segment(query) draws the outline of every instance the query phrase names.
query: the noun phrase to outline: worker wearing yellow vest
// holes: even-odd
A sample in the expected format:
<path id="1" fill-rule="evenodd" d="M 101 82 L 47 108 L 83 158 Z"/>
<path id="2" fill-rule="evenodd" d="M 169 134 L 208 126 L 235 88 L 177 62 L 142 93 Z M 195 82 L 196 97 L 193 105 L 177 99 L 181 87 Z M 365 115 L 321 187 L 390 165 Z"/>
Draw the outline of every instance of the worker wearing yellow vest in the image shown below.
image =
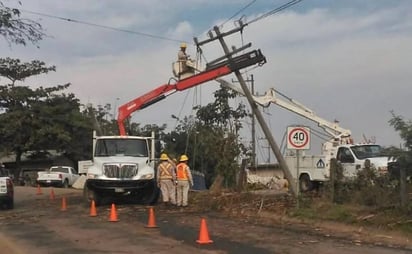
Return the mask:
<path id="1" fill-rule="evenodd" d="M 170 203 L 174 205 L 176 204 L 175 195 L 176 197 L 176 191 L 175 187 L 176 177 L 175 170 L 176 166 L 174 162 L 170 159 L 166 153 L 162 153 L 160 157 L 160 163 L 157 169 L 157 181 L 161 191 L 162 195 L 163 204 L 168 205 L 170 201 Z"/>
<path id="2" fill-rule="evenodd" d="M 193 180 L 191 172 L 189 167 L 187 164 L 188 158 L 185 154 L 180 157 L 179 163 L 176 168 L 177 180 L 177 206 L 181 206 L 186 207 L 188 204 L 188 196 L 189 188 L 193 186 Z"/>

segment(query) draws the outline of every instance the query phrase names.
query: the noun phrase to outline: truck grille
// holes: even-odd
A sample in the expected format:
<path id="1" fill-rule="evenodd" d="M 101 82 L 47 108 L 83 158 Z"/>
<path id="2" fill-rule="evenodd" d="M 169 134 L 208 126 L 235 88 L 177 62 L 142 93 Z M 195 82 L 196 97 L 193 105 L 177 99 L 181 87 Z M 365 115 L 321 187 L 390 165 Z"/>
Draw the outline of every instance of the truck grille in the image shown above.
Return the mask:
<path id="1" fill-rule="evenodd" d="M 105 165 L 104 166 L 104 174 L 106 177 L 113 178 L 131 178 L 137 175 L 138 171 L 138 168 L 136 164 L 121 164 L 123 165 L 115 164 L 107 164 Z"/>

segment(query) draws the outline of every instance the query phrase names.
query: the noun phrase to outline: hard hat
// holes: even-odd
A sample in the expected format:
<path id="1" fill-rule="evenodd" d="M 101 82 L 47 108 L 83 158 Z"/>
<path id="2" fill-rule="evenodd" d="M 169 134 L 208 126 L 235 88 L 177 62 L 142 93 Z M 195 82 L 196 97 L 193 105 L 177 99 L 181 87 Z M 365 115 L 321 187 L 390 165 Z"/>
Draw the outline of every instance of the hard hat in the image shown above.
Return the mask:
<path id="1" fill-rule="evenodd" d="M 187 161 L 188 161 L 188 157 L 186 155 L 182 155 L 180 158 L 180 162 Z"/>
<path id="2" fill-rule="evenodd" d="M 160 157 L 160 160 L 164 161 L 169 159 L 167 154 L 166 153 L 162 153 Z"/>
<path id="3" fill-rule="evenodd" d="M 180 45 L 181 48 L 186 48 L 187 47 L 186 43 L 182 42 Z"/>

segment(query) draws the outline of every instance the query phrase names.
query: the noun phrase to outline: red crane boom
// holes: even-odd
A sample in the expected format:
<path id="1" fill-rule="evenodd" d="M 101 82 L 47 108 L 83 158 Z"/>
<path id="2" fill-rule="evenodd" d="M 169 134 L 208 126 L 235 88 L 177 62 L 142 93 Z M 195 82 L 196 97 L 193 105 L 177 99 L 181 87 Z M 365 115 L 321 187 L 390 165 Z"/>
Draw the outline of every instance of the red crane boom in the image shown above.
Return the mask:
<path id="1" fill-rule="evenodd" d="M 239 70 L 255 64 L 263 65 L 266 61 L 260 50 L 254 50 L 244 54 L 233 58 L 229 62 L 228 60 L 208 66 L 207 65 L 206 70 L 184 79 L 178 81 L 174 84 L 165 84 L 160 86 L 137 98 L 136 98 L 129 102 L 120 106 L 118 110 L 118 116 L 117 121 L 121 137 L 126 135 L 126 130 L 123 122 L 135 111 L 140 110 L 157 102 L 177 91 L 182 91 L 193 87 L 229 74 L 237 70 Z"/>

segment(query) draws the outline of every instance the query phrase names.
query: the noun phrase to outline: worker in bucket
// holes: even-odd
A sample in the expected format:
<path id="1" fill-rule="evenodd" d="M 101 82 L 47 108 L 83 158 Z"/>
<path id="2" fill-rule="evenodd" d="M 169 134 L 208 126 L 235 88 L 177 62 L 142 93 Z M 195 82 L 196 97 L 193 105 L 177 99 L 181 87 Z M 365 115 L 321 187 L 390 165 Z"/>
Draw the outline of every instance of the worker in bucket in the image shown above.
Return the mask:
<path id="1" fill-rule="evenodd" d="M 169 203 L 176 206 L 176 202 L 175 198 L 176 194 L 175 184 L 176 180 L 176 176 L 175 172 L 176 164 L 170 159 L 166 153 L 162 153 L 160 157 L 160 163 L 157 169 L 157 181 L 161 191 L 162 195 L 163 204 L 168 205 Z"/>
<path id="2" fill-rule="evenodd" d="M 189 55 L 186 53 L 186 49 L 187 47 L 186 43 L 181 43 L 180 45 L 180 49 L 178 53 L 179 71 L 179 73 L 183 73 L 189 71 L 191 71 L 191 67 L 187 65 L 187 63 L 190 59 Z"/>
<path id="3" fill-rule="evenodd" d="M 177 180 L 177 206 L 181 206 L 186 207 L 188 204 L 188 196 L 189 190 L 193 185 L 193 180 L 191 172 L 189 167 L 187 164 L 188 158 L 185 154 L 180 157 L 179 163 L 176 168 Z"/>

